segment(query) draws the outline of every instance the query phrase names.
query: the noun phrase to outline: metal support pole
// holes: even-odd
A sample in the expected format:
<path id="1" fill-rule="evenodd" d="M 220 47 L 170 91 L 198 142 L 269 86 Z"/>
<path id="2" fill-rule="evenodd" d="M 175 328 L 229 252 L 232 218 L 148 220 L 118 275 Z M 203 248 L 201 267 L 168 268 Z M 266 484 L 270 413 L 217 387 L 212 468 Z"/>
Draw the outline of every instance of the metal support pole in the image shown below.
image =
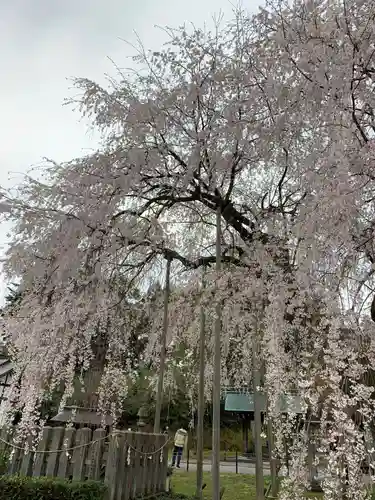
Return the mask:
<path id="1" fill-rule="evenodd" d="M 221 307 L 217 300 L 215 326 L 214 335 L 214 353 L 213 388 L 213 421 L 212 444 L 213 451 L 212 456 L 212 470 L 213 492 L 213 500 L 220 500 L 220 415 L 221 393 Z M 217 279 L 221 270 L 221 210 L 218 206 L 216 221 L 216 265 Z"/>
<path id="2" fill-rule="evenodd" d="M 198 399 L 198 411 L 197 434 L 197 465 L 196 488 L 196 499 L 201 500 L 203 497 L 202 489 L 203 485 L 203 449 L 204 445 L 203 441 L 204 435 L 204 398 L 205 352 L 205 314 L 204 307 L 202 303 L 202 298 L 201 296 L 200 315 L 200 330 L 199 353 L 199 376 Z M 204 279 L 205 269 L 203 269 L 202 280 L 202 297 L 205 284 Z"/>
<path id="3" fill-rule="evenodd" d="M 274 437 L 273 422 L 271 416 L 267 410 L 267 422 L 268 438 L 269 458 L 270 462 L 271 482 L 271 497 L 276 498 L 278 494 L 278 476 L 277 465 L 276 460 L 274 456 Z M 268 411 L 268 406 L 267 409 Z"/>
<path id="4" fill-rule="evenodd" d="M 169 258 L 167 261 L 166 272 L 164 296 L 164 308 L 163 325 L 163 329 L 160 342 L 161 345 L 159 374 L 157 390 L 155 413 L 154 422 L 154 433 L 160 433 L 160 428 L 161 412 L 164 394 L 163 389 L 165 367 L 166 353 L 166 344 L 168 328 L 168 310 L 170 290 L 170 277 L 171 261 Z"/>
<path id="5" fill-rule="evenodd" d="M 253 333 L 253 375 L 254 397 L 254 437 L 255 456 L 256 464 L 255 462 L 256 485 L 256 500 L 264 500 L 264 485 L 263 468 L 262 445 L 261 432 L 262 428 L 261 417 L 261 394 L 259 391 L 261 383 L 261 370 L 259 362 L 260 353 L 259 352 L 258 329 L 257 327 Z"/>
<path id="6" fill-rule="evenodd" d="M 270 413 L 270 407 L 268 393 L 266 398 L 267 410 L 267 423 L 268 445 L 270 466 L 271 478 L 271 482 L 270 487 L 271 497 L 277 498 L 279 486 L 277 462 L 274 456 L 275 449 L 274 440 L 274 427 L 273 420 Z M 265 364 L 262 359 L 261 370 L 261 383 L 264 388 L 265 382 Z"/>

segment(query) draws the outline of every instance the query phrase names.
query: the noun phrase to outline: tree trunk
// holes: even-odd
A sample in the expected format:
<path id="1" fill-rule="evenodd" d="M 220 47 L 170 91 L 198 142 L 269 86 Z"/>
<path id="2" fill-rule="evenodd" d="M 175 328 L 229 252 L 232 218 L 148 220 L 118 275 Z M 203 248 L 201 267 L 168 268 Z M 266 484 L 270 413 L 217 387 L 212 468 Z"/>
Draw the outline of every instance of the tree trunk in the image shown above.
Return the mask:
<path id="1" fill-rule="evenodd" d="M 276 459 L 274 457 L 274 443 L 273 424 L 272 420 L 269 414 L 267 415 L 268 439 L 269 458 L 270 462 L 271 482 L 271 495 L 273 498 L 277 498 L 279 486 L 278 479 L 278 475 Z"/>
<path id="2" fill-rule="evenodd" d="M 171 260 L 167 259 L 166 273 L 164 297 L 164 305 L 163 328 L 160 344 L 161 344 L 159 374 L 157 391 L 155 412 L 154 423 L 154 433 L 160 433 L 160 428 L 161 412 L 163 400 L 164 391 L 163 390 L 165 366 L 166 354 L 166 343 L 168 327 L 168 310 L 170 290 L 170 276 Z"/>
<path id="3" fill-rule="evenodd" d="M 259 391 L 261 387 L 261 368 L 259 362 L 260 358 L 258 336 L 258 330 L 257 327 L 253 333 L 253 379 L 254 401 L 254 440 L 255 456 L 256 464 L 255 462 L 256 484 L 256 500 L 264 500 L 264 485 L 263 468 L 262 445 L 261 433 L 262 429 L 261 414 L 261 395 Z"/>

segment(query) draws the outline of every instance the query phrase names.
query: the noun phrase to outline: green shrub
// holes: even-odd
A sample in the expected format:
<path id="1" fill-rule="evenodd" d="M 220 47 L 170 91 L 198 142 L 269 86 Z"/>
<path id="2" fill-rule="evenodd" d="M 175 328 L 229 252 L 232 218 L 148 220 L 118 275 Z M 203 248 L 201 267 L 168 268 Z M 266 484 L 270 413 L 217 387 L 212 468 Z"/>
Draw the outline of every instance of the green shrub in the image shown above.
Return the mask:
<path id="1" fill-rule="evenodd" d="M 221 429 L 221 450 L 227 449 L 227 451 L 242 451 L 244 446 L 244 440 L 243 435 L 241 430 L 237 429 L 234 430 L 228 427 Z M 251 446 L 251 437 L 249 434 L 249 446 Z"/>
<path id="2" fill-rule="evenodd" d="M 48 478 L 42 477 L 38 478 L 14 476 L 0 476 L 0 496 L 1 500 L 103 500 L 107 489 L 103 483 L 92 481 L 71 481 L 53 478 Z"/>
<path id="3" fill-rule="evenodd" d="M 242 451 L 244 446 L 244 440 L 242 430 L 237 428 L 232 429 L 228 427 L 223 427 L 221 430 L 221 450 L 232 451 Z M 204 450 L 212 450 L 212 429 L 208 428 L 204 430 Z M 189 435 L 188 446 L 191 450 L 196 450 L 197 443 L 197 439 L 195 435 Z M 251 435 L 249 432 L 249 447 L 251 448 L 252 444 L 251 439 Z"/>
<path id="4" fill-rule="evenodd" d="M 0 451 L 0 476 L 6 473 L 8 465 L 9 455 L 8 453 L 4 451 Z"/>

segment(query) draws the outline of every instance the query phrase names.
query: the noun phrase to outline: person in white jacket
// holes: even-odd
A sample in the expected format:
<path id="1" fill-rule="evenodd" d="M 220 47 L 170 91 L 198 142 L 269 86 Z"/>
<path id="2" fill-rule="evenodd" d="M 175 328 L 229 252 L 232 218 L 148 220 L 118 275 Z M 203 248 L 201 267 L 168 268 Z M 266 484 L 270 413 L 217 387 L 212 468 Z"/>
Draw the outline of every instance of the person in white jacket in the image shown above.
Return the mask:
<path id="1" fill-rule="evenodd" d="M 177 460 L 177 468 L 180 468 L 180 464 L 183 452 L 183 450 L 187 443 L 187 432 L 185 429 L 181 428 L 182 429 L 177 430 L 174 440 L 174 445 L 172 463 L 172 467 L 174 467 Z"/>

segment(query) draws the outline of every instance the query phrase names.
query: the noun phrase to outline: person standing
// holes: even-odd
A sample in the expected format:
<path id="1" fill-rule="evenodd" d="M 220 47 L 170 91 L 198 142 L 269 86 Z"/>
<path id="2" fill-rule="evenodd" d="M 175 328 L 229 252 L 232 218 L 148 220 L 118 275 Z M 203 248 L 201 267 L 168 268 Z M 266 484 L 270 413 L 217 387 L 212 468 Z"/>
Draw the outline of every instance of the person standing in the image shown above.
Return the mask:
<path id="1" fill-rule="evenodd" d="M 175 433 L 174 444 L 172 463 L 172 467 L 174 467 L 177 460 L 177 468 L 180 468 L 180 464 L 183 452 L 183 450 L 187 443 L 187 432 L 185 429 L 181 428 Z"/>

